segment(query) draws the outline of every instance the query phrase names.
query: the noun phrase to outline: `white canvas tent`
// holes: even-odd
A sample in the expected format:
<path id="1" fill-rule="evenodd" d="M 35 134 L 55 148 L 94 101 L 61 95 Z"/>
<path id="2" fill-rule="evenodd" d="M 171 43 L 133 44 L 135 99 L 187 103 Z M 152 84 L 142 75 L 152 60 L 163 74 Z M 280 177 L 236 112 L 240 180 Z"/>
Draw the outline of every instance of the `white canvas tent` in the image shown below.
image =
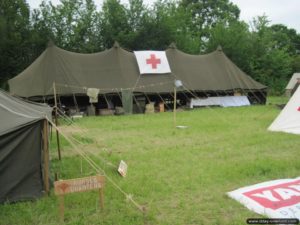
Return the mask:
<path id="1" fill-rule="evenodd" d="M 291 78 L 285 89 L 286 96 L 290 96 L 288 97 L 292 96 L 292 94 L 293 90 L 298 82 L 298 79 L 300 79 L 300 73 L 294 73 Z"/>
<path id="2" fill-rule="evenodd" d="M 298 87 L 293 96 L 292 96 L 287 104 L 278 116 L 269 127 L 268 130 L 273 131 L 279 131 L 283 132 L 296 134 L 300 134 L 300 87 L 299 89 Z"/>

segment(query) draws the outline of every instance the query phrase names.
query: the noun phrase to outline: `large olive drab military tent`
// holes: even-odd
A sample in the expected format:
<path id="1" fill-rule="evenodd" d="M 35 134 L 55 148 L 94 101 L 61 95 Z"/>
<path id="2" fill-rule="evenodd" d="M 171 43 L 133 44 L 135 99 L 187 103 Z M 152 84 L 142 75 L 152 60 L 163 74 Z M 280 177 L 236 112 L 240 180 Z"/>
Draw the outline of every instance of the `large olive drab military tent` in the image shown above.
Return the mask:
<path id="1" fill-rule="evenodd" d="M 130 89 L 134 92 L 151 93 L 172 93 L 174 86 L 174 80 L 178 79 L 182 81 L 186 89 L 197 92 L 214 91 L 230 91 L 238 89 L 240 90 L 261 92 L 265 90 L 265 86 L 255 81 L 238 68 L 235 64 L 228 59 L 221 49 L 205 55 L 192 55 L 186 54 L 178 50 L 173 46 L 166 50 L 166 54 L 172 71 L 170 74 L 146 74 L 140 75 L 136 59 L 133 53 L 123 49 L 116 43 L 112 48 L 102 52 L 90 54 L 83 54 L 66 51 L 52 44 L 26 69 L 21 73 L 9 81 L 10 92 L 19 96 L 25 97 L 53 95 L 53 84 L 55 81 L 57 88 L 57 93 L 61 95 L 76 94 L 81 94 L 86 93 L 86 88 L 96 88 L 100 89 L 100 94 L 120 92 L 125 89 Z"/>
<path id="2" fill-rule="evenodd" d="M 42 135 L 45 124 L 45 119 L 51 118 L 51 108 L 47 106 L 39 104 L 26 102 L 17 98 L 13 97 L 6 93 L 0 90 L 0 122 L 1 120 L 0 132 L 0 203 L 7 202 L 13 202 L 23 200 L 34 199 L 42 195 L 44 188 L 44 182 L 45 174 L 43 168 L 44 157 L 42 149 L 44 138 L 42 141 Z"/>

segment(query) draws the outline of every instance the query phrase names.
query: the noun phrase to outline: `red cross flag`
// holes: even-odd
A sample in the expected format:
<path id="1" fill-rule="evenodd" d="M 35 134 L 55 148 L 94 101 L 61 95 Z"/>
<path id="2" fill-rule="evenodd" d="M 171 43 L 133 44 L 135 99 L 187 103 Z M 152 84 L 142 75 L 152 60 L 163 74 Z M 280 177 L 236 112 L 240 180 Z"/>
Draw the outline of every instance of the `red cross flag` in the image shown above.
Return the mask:
<path id="1" fill-rule="evenodd" d="M 136 57 L 140 73 L 141 74 L 158 74 L 171 73 L 171 72 L 168 61 L 166 56 L 165 51 L 134 51 L 135 57 Z"/>

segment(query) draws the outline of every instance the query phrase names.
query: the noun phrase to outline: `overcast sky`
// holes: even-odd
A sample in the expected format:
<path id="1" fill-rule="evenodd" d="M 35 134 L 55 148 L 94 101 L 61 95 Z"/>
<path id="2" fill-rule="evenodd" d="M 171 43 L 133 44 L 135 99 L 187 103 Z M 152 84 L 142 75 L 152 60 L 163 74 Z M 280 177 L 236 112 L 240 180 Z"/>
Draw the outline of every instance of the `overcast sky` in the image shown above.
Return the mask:
<path id="1" fill-rule="evenodd" d="M 271 22 L 271 24 L 283 24 L 290 28 L 295 28 L 299 34 L 300 32 L 300 22 L 299 18 L 300 6 L 300 0 L 230 0 L 239 7 L 241 11 L 240 18 L 246 22 L 249 23 L 254 17 L 261 16 L 264 14 L 268 16 L 268 18 Z M 31 8 L 38 8 L 38 7 L 42 0 L 27 0 Z M 103 0 L 93 0 L 99 8 L 102 4 Z M 147 4 L 152 4 L 155 0 L 143 0 Z M 59 0 L 51 0 L 53 4 L 59 3 Z M 129 2 L 125 0 L 121 0 L 122 3 Z"/>

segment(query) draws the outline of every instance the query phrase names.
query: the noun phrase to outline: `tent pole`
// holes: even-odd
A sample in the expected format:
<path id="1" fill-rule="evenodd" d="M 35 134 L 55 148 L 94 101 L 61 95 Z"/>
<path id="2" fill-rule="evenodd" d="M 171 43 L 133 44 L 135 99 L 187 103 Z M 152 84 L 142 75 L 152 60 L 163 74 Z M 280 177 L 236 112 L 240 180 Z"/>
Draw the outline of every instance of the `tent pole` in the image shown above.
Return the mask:
<path id="1" fill-rule="evenodd" d="M 43 155 L 44 175 L 44 186 L 46 194 L 49 195 L 50 188 L 49 181 L 49 153 L 48 136 L 48 122 L 45 118 L 44 122 L 43 131 Z"/>
<path id="2" fill-rule="evenodd" d="M 176 129 L 176 103 L 177 99 L 176 86 L 174 86 L 174 105 L 173 110 L 174 122 L 174 126 Z"/>
<path id="3" fill-rule="evenodd" d="M 54 98 L 55 104 L 55 125 L 58 126 L 58 121 L 57 114 L 58 116 L 57 109 L 58 109 L 57 106 L 56 90 L 56 86 L 54 81 L 53 83 Z M 56 130 L 57 143 L 58 151 L 58 157 L 60 161 L 61 159 L 60 143 L 59 135 L 59 132 Z"/>

